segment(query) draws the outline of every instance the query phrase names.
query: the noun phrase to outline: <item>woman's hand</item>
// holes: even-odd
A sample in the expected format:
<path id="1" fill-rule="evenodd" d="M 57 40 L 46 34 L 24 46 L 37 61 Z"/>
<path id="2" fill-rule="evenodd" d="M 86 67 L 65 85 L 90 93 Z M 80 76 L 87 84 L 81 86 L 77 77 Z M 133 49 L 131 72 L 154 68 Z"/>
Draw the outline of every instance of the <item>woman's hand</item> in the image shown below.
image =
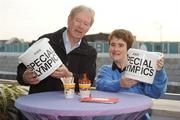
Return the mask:
<path id="1" fill-rule="evenodd" d="M 161 59 L 158 59 L 156 64 L 157 66 L 157 71 L 161 70 L 164 65 L 164 57 L 161 57 Z"/>
<path id="2" fill-rule="evenodd" d="M 136 80 L 131 79 L 123 77 L 120 81 L 120 86 L 126 88 L 130 88 L 138 83 L 138 81 Z"/>

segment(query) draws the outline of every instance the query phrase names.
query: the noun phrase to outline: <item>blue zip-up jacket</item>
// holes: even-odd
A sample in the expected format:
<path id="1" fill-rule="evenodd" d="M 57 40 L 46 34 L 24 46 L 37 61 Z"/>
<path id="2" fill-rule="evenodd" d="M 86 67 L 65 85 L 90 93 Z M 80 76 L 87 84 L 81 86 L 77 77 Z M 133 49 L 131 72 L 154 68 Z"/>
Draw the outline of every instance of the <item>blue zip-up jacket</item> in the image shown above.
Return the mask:
<path id="1" fill-rule="evenodd" d="M 161 97 L 166 91 L 168 78 L 167 79 L 167 75 L 163 67 L 160 71 L 157 71 L 154 79 L 153 84 L 151 84 L 140 82 L 133 86 L 134 87 L 128 88 L 123 88 L 120 86 L 120 82 L 121 78 L 124 73 L 124 71 L 121 71 L 114 67 L 114 63 L 113 66 L 109 65 L 103 65 L 99 70 L 96 77 L 96 89 L 99 90 L 105 91 L 118 92 L 128 92 L 140 94 L 148 96 L 152 98 L 156 98 L 156 99 Z M 146 115 L 143 120 L 147 120 L 149 119 Z"/>

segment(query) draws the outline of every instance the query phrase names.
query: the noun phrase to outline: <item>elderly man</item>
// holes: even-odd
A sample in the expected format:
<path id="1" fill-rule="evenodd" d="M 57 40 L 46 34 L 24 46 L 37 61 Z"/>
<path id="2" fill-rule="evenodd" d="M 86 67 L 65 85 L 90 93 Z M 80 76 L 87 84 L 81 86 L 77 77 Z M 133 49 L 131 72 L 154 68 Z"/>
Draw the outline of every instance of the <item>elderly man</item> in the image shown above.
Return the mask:
<path id="1" fill-rule="evenodd" d="M 22 63 L 18 65 L 17 72 L 17 78 L 18 82 L 22 85 L 30 85 L 30 88 L 29 93 L 35 93 L 48 91 L 52 91 L 63 90 L 63 84 L 60 78 L 64 77 L 73 76 L 74 78 L 74 82 L 76 83 L 75 88 L 76 91 L 79 91 L 79 87 L 78 82 L 79 78 L 85 73 L 86 73 L 92 84 L 93 82 L 95 77 L 96 71 L 96 63 L 97 53 L 95 49 L 89 45 L 88 45 L 87 41 L 83 38 L 86 33 L 88 32 L 94 21 L 95 12 L 91 8 L 84 6 L 80 5 L 72 9 L 68 17 L 67 26 L 67 28 L 65 27 L 53 33 L 46 34 L 40 37 L 39 39 L 43 38 L 47 38 L 50 39 L 49 43 L 55 51 L 63 63 L 63 65 L 61 66 L 54 72 L 49 76 L 43 80 L 41 81 L 38 80 L 36 75 L 23 64 Z"/>

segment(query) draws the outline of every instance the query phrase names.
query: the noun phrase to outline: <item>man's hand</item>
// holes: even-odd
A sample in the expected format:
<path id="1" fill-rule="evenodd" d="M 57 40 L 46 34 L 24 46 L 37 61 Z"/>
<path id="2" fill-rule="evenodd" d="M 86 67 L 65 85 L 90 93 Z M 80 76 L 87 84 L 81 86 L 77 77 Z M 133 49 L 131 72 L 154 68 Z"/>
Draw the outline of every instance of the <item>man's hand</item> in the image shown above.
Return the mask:
<path id="1" fill-rule="evenodd" d="M 37 76 L 29 69 L 28 69 L 24 72 L 23 76 L 23 79 L 25 83 L 34 85 L 39 83 L 40 82 L 37 78 Z"/>
<path id="2" fill-rule="evenodd" d="M 57 78 L 62 78 L 71 77 L 73 75 L 72 72 L 71 73 L 63 63 L 62 65 L 51 74 L 52 77 Z"/>

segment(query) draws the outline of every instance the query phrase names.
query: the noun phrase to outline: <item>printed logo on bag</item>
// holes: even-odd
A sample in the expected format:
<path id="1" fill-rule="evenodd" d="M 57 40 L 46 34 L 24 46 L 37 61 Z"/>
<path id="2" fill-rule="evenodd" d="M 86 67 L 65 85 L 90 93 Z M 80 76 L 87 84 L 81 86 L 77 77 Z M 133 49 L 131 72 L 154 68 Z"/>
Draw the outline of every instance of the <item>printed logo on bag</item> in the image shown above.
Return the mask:
<path id="1" fill-rule="evenodd" d="M 148 76 L 153 76 L 154 73 L 155 75 L 155 73 L 154 69 L 152 65 L 152 61 L 149 59 L 150 60 L 146 59 L 140 58 L 138 54 L 132 54 L 135 56 L 129 56 L 128 54 L 128 63 L 129 63 L 126 68 L 126 70 L 131 72 L 134 73 L 143 75 Z"/>
<path id="2" fill-rule="evenodd" d="M 39 55 L 39 57 L 37 58 L 29 64 L 26 66 L 31 69 L 32 69 L 37 76 L 40 76 L 53 67 L 53 64 L 57 64 L 56 63 L 59 59 L 55 52 L 51 48 L 47 48 L 47 50 Z M 41 49 L 39 49 L 33 54 L 36 55 L 41 52 Z"/>
<path id="3" fill-rule="evenodd" d="M 150 52 L 138 49 L 134 49 L 132 48 L 128 50 L 128 62 L 126 66 L 125 77 L 129 78 L 143 82 L 149 83 L 152 84 L 156 73 L 156 63 L 157 61 L 160 57 L 160 52 L 159 54 L 154 52 Z"/>
<path id="4" fill-rule="evenodd" d="M 30 47 L 20 56 L 19 55 L 19 60 L 24 63 L 25 66 L 26 64 L 26 67 L 31 69 L 37 76 L 38 79 L 41 80 L 42 80 L 48 76 L 56 70 L 62 63 L 62 62 L 53 49 L 49 43 L 49 39 L 45 38 L 43 38 L 37 41 Z"/>

